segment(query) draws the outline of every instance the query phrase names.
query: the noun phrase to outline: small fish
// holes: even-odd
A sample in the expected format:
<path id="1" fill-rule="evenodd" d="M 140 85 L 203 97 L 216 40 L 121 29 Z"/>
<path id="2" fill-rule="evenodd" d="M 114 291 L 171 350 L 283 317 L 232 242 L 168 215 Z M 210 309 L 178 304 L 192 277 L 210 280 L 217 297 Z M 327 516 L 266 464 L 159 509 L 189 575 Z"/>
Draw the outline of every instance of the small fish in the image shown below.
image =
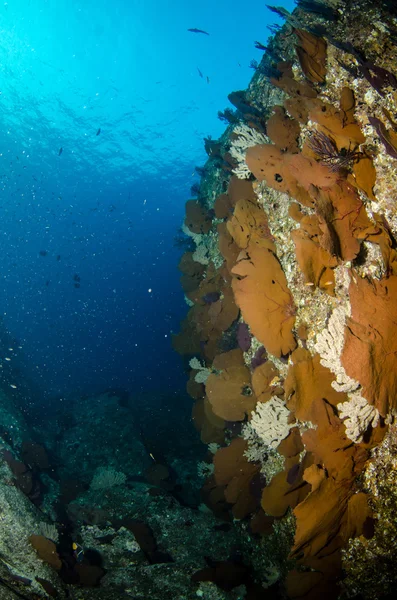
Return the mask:
<path id="1" fill-rule="evenodd" d="M 99 136 L 101 132 L 101 128 L 98 128 L 96 135 L 97 136 Z"/>
<path id="2" fill-rule="evenodd" d="M 209 33 L 203 30 L 195 28 L 188 28 L 190 29 L 186 29 L 190 32 L 197 33 L 201 33 L 207 35 L 209 35 Z"/>
<path id="3" fill-rule="evenodd" d="M 210 80 L 208 76 L 206 78 L 207 84 L 211 83 L 210 82 Z"/>
<path id="4" fill-rule="evenodd" d="M 75 542 L 72 543 L 73 554 L 77 562 L 80 563 L 83 561 L 84 557 L 84 548 L 79 544 Z"/>
<path id="5" fill-rule="evenodd" d="M 62 146 L 59 150 L 58 155 L 59 156 L 62 154 L 63 150 Z"/>
<path id="6" fill-rule="evenodd" d="M 203 75 L 201 71 L 198 67 L 196 67 L 199 75 L 202 79 L 203 77 Z"/>
<path id="7" fill-rule="evenodd" d="M 13 389 L 17 389 L 17 386 L 13 384 L 10 384 L 10 387 Z"/>

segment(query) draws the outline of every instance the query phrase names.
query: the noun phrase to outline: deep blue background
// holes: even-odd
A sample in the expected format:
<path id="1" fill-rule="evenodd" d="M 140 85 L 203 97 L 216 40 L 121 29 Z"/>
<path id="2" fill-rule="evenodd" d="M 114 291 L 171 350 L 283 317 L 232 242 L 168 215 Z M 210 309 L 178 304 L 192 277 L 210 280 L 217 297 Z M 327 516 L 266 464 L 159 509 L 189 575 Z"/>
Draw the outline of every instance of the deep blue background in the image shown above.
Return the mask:
<path id="1" fill-rule="evenodd" d="M 224 128 L 216 113 L 228 106 L 227 93 L 246 87 L 253 72 L 248 66 L 253 57 L 259 61 L 262 54 L 253 47 L 255 39 L 265 43 L 269 32 L 265 25 L 278 21 L 261 0 L 253 0 L 248 4 L 226 0 L 202 0 L 194 3 L 183 0 L 10 0 L 0 5 L 0 311 L 4 327 L 16 341 L 1 350 L 0 364 L 5 368 L 22 363 L 45 397 L 75 392 L 88 393 L 114 386 L 137 390 L 179 391 L 185 386 L 180 361 L 171 348 L 171 333 L 177 331 L 186 309 L 176 267 L 180 252 L 173 244 L 195 176 L 193 167 L 204 164 L 203 136 L 218 137 Z M 189 33 L 190 26 L 207 30 L 211 36 Z M 7 384 L 20 385 L 16 370 Z M 292 10 L 292 0 L 276 3 Z M 75 288 L 75 274 L 81 278 L 80 288 Z"/>

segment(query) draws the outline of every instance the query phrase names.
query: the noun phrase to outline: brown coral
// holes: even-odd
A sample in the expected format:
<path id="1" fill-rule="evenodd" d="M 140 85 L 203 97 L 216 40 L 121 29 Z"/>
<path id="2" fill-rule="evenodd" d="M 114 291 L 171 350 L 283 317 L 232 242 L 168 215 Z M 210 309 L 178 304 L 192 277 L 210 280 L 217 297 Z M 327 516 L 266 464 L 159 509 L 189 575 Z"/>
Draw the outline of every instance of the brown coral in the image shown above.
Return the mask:
<path id="1" fill-rule="evenodd" d="M 364 192 L 369 199 L 376 200 L 373 191 L 376 181 L 376 171 L 372 159 L 367 156 L 363 156 L 358 160 L 354 162 L 353 169 L 353 176 L 349 175 L 348 181 Z"/>
<path id="2" fill-rule="evenodd" d="M 41 535 L 36 535 L 34 534 L 29 537 L 29 541 L 36 551 L 38 555 L 43 561 L 47 563 L 53 568 L 58 571 L 62 568 L 62 563 L 57 551 L 55 543 L 45 537 Z"/>
<path id="3" fill-rule="evenodd" d="M 252 386 L 258 402 L 264 403 L 271 399 L 272 396 L 276 395 L 280 396 L 283 392 L 281 388 L 274 385 L 275 382 L 278 382 L 279 374 L 277 369 L 272 361 L 267 361 L 255 368 L 252 375 Z"/>
<path id="4" fill-rule="evenodd" d="M 275 251 L 274 240 L 269 228 L 265 212 L 257 203 L 249 200 L 239 200 L 235 206 L 233 215 L 227 223 L 227 229 L 235 242 L 240 249 L 245 249 L 250 244 L 254 244 L 258 246 L 268 248 Z"/>
<path id="5" fill-rule="evenodd" d="M 365 138 L 358 124 L 352 119 L 346 120 L 346 113 L 345 109 L 338 109 L 333 106 L 318 99 L 315 99 L 310 102 L 309 119 L 318 124 L 319 130 L 332 137 L 339 149 L 345 148 L 346 149 L 352 146 L 357 146 L 365 142 Z"/>
<path id="6" fill-rule="evenodd" d="M 228 421 L 241 421 L 255 408 L 256 400 L 251 387 L 251 379 L 249 370 L 244 363 L 242 350 L 232 350 L 232 351 L 216 356 L 213 363 L 214 372 L 210 374 L 206 382 L 206 393 L 214 414 Z"/>
<path id="7" fill-rule="evenodd" d="M 294 153 L 299 151 L 298 140 L 300 133 L 300 129 L 299 122 L 296 120 L 287 116 L 283 107 L 277 105 L 273 107 L 273 114 L 267 122 L 266 126 L 267 134 L 270 139 L 280 150 Z"/>
<path id="8" fill-rule="evenodd" d="M 233 211 L 233 207 L 230 200 L 229 196 L 226 194 L 222 194 L 217 197 L 215 201 L 214 206 L 215 217 L 218 219 L 224 219 L 228 217 Z"/>
<path id="9" fill-rule="evenodd" d="M 192 291 L 196 289 L 199 285 L 202 279 L 205 270 L 204 266 L 194 261 L 192 252 L 185 252 L 182 256 L 179 263 L 178 268 L 182 273 L 181 279 L 181 283 L 183 290 L 187 293 Z"/>
<path id="10" fill-rule="evenodd" d="M 284 386 L 288 409 L 293 412 L 297 419 L 304 421 L 315 422 L 318 415 L 315 411 L 315 406 L 324 399 L 330 404 L 334 406 L 346 400 L 346 395 L 336 391 L 331 384 L 334 379 L 333 374 L 327 369 L 321 365 L 319 355 L 312 356 L 310 352 L 302 348 L 298 348 L 291 354 L 291 363 Z"/>
<path id="11" fill-rule="evenodd" d="M 320 242 L 323 248 L 327 249 L 330 253 L 346 261 L 354 259 L 360 250 L 360 240 L 364 240 L 378 231 L 377 226 L 372 223 L 367 214 L 364 205 L 355 189 L 344 180 L 340 180 L 329 190 L 312 189 L 312 195 L 316 202 L 316 212 L 319 218 L 319 225 L 322 231 Z"/>
<path id="12" fill-rule="evenodd" d="M 201 440 L 204 444 L 208 444 L 212 442 L 220 444 L 224 443 L 225 434 L 224 432 L 225 424 L 224 420 L 214 414 L 210 405 L 207 399 L 200 399 L 193 405 L 192 416 L 193 422 L 196 428 L 200 433 Z"/>
<path id="13" fill-rule="evenodd" d="M 204 234 L 208 233 L 211 227 L 212 223 L 211 219 L 204 207 L 196 200 L 187 200 L 185 209 L 186 211 L 185 225 L 192 233 L 199 234 Z"/>
<path id="14" fill-rule="evenodd" d="M 290 172 L 283 153 L 273 145 L 269 144 L 265 145 L 260 145 L 249 148 L 246 153 L 246 162 L 249 169 L 254 174 L 258 181 L 266 181 L 267 185 L 275 190 L 283 193 L 287 193 L 305 206 L 312 206 L 313 202 L 306 190 L 299 186 L 295 178 Z"/>
<path id="15" fill-rule="evenodd" d="M 334 278 L 333 269 L 338 263 L 337 259 L 321 246 L 318 240 L 321 230 L 316 228 L 316 235 L 310 235 L 305 225 L 308 224 L 309 219 L 313 221 L 313 217 L 304 217 L 301 221 L 301 227 L 291 232 L 291 236 L 295 245 L 296 257 L 300 268 L 305 278 L 305 283 L 314 287 L 318 287 L 327 293 L 332 295 L 334 292 Z"/>
<path id="16" fill-rule="evenodd" d="M 230 180 L 227 192 L 232 207 L 234 207 L 238 201 L 242 199 L 247 200 L 256 201 L 256 196 L 252 185 L 252 181 L 241 179 L 233 175 Z"/>
<path id="17" fill-rule="evenodd" d="M 246 200 L 256 202 L 256 197 L 252 185 L 252 181 L 239 179 L 234 174 L 230 180 L 227 192 L 218 196 L 214 205 L 215 216 L 220 219 L 225 219 L 231 215 L 236 204 L 240 200 Z"/>
<path id="18" fill-rule="evenodd" d="M 218 240 L 218 244 L 219 250 L 225 261 L 227 269 L 230 272 L 236 262 L 240 249 L 234 241 L 227 228 L 227 223 L 224 222 L 217 225 Z"/>
<path id="19" fill-rule="evenodd" d="M 327 45 L 324 39 L 316 36 L 302 29 L 294 29 L 299 41 L 299 45 L 296 48 L 297 55 L 303 72 L 309 81 L 316 83 L 325 83 L 326 69 Z"/>
<path id="20" fill-rule="evenodd" d="M 273 477 L 268 485 L 263 490 L 261 502 L 262 509 L 269 515 L 276 517 L 280 517 L 284 516 L 289 508 L 294 508 L 302 502 L 310 490 L 309 485 L 302 480 L 302 470 L 299 464 L 299 455 L 286 458 L 284 470 Z M 311 465 L 311 457 L 307 454 L 303 460 L 304 467 Z M 292 472 L 295 477 L 290 477 Z"/>
<path id="21" fill-rule="evenodd" d="M 267 185 L 277 191 L 287 193 L 305 206 L 313 206 L 313 201 L 308 193 L 312 186 L 319 188 L 330 188 L 337 182 L 337 174 L 332 172 L 329 168 L 302 154 L 283 153 L 273 145 L 264 144 L 248 148 L 246 155 L 246 161 L 249 169 L 259 181 L 266 181 Z"/>
<path id="22" fill-rule="evenodd" d="M 397 276 L 392 276 L 381 281 L 369 281 L 361 279 L 353 280 L 350 285 L 349 290 L 352 312 L 345 329 L 345 342 L 341 358 L 344 367 L 349 376 L 359 381 L 363 388 L 362 395 L 379 410 L 380 414 L 384 417 L 392 410 L 397 408 L 397 338 L 395 334 L 395 330 L 397 323 Z"/>
<path id="23" fill-rule="evenodd" d="M 250 483 L 259 471 L 259 465 L 249 462 L 243 454 L 247 448 L 247 442 L 241 438 L 235 438 L 228 447 L 219 449 L 214 456 L 214 478 L 218 486 L 226 486 L 224 492 L 225 498 L 229 503 L 233 505 L 232 511 L 235 518 L 241 519 L 253 512 L 258 505 L 258 501 L 252 494 L 250 488 Z"/>
<path id="24" fill-rule="evenodd" d="M 299 82 L 295 80 L 292 68 L 292 63 L 285 61 L 277 64 L 277 68 L 281 75 L 279 78 L 270 78 L 271 83 L 282 90 L 287 94 L 295 98 L 317 98 L 317 93 L 313 87 L 306 82 Z"/>
<path id="25" fill-rule="evenodd" d="M 242 252 L 236 265 L 232 270 L 233 278 L 232 285 L 236 303 L 241 310 L 245 322 L 249 325 L 252 332 L 268 351 L 276 356 L 286 355 L 296 347 L 296 341 L 292 332 L 295 321 L 295 307 L 292 296 L 288 288 L 286 278 L 279 262 L 275 255 L 269 249 L 257 247 L 250 245 L 246 253 Z"/>

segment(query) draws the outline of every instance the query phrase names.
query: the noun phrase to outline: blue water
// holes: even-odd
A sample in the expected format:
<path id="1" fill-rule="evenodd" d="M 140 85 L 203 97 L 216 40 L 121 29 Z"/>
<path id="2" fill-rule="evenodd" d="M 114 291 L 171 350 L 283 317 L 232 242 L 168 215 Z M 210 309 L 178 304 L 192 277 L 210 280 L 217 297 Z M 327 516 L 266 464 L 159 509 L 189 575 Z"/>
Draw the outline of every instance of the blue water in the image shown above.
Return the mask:
<path id="1" fill-rule="evenodd" d="M 269 32 L 265 25 L 278 21 L 261 0 L 252 0 L 248 6 L 234 0 L 168 1 L 140 0 L 11 0 L 0 4 L 0 308 L 2 335 L 10 339 L 1 348 L 1 361 L 17 365 L 6 381 L 18 387 L 18 366 L 45 397 L 94 392 L 113 386 L 131 390 L 180 392 L 186 383 L 181 361 L 171 348 L 171 339 L 187 309 L 179 283 L 177 264 L 181 251 L 174 246 L 174 237 L 183 219 L 184 204 L 197 177 L 193 167 L 204 164 L 203 136 L 219 137 L 225 127 L 216 114 L 228 105 L 227 94 L 246 87 L 253 73 L 248 64 L 263 55 L 253 47 L 255 39 L 265 43 Z M 209 36 L 186 31 L 193 26 L 210 32 Z M 292 10 L 292 0 L 276 3 Z"/>

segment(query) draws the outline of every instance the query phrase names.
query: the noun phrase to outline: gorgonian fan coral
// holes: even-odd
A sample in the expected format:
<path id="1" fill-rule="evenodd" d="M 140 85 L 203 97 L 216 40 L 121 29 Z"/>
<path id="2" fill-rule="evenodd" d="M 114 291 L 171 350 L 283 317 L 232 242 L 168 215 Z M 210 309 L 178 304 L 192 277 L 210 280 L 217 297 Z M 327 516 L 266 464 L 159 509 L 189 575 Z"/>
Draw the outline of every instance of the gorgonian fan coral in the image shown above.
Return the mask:
<path id="1" fill-rule="evenodd" d="M 363 152 L 357 151 L 357 147 L 350 149 L 343 148 L 339 150 L 334 140 L 321 131 L 314 131 L 308 138 L 308 144 L 310 148 L 320 160 L 321 163 L 327 166 L 334 172 L 351 167 L 354 162 L 363 157 Z"/>

